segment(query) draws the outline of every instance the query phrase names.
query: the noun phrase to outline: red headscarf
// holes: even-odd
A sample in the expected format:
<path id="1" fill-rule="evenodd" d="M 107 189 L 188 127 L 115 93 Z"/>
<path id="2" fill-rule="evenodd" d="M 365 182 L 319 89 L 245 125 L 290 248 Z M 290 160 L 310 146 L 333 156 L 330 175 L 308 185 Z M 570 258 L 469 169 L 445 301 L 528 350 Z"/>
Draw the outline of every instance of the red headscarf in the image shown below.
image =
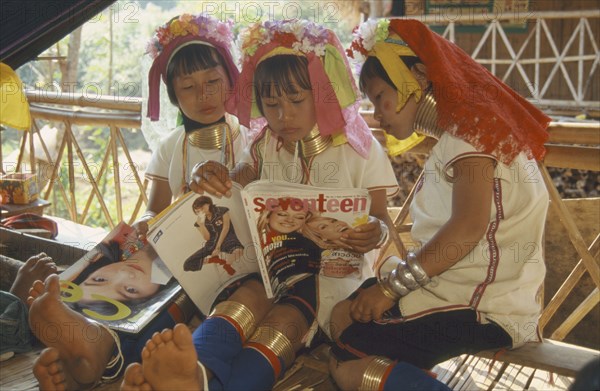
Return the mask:
<path id="1" fill-rule="evenodd" d="M 439 125 L 451 134 L 470 143 L 479 151 L 493 155 L 506 164 L 510 164 L 521 151 L 525 152 L 529 158 L 542 159 L 545 153 L 544 144 L 549 136 L 546 130 L 551 119 L 501 81 L 457 46 L 434 32 L 417 20 L 391 19 L 389 28 L 390 32 L 394 31 L 405 41 L 426 66 L 428 79 L 432 82 L 434 95 L 437 101 L 438 119 Z"/>

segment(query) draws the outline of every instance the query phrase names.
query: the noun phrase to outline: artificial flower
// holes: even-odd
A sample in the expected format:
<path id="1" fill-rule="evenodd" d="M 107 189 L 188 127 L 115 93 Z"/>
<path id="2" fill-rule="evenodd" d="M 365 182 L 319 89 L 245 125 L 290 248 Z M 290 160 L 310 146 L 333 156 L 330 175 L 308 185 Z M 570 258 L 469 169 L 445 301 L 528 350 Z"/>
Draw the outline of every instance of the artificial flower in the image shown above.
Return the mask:
<path id="1" fill-rule="evenodd" d="M 367 56 L 369 51 L 371 51 L 377 42 L 383 42 L 389 37 L 389 20 L 385 19 L 381 19 L 377 20 L 373 19 L 369 19 L 353 30 L 353 34 L 354 38 L 347 52 L 349 57 L 354 58 L 354 53 L 359 53 L 364 56 Z"/>
<path id="2" fill-rule="evenodd" d="M 153 37 L 148 43 L 146 47 L 146 51 L 153 59 L 160 55 L 164 48 L 170 44 L 175 38 L 191 35 L 198 36 L 199 38 L 208 37 L 227 46 L 233 41 L 233 35 L 232 31 L 233 21 L 222 22 L 216 19 L 207 17 L 203 15 L 196 16 L 189 14 L 183 14 L 178 17 L 157 28 Z"/>
<path id="3" fill-rule="evenodd" d="M 264 23 L 264 27 L 259 24 L 256 24 L 241 32 L 239 39 L 239 47 L 243 57 L 243 61 L 255 54 L 258 48 L 271 42 L 276 42 L 285 47 L 291 48 L 294 50 L 305 53 L 313 52 L 320 56 L 325 55 L 325 48 L 328 43 L 329 35 L 327 29 L 310 21 L 302 20 L 284 20 L 280 21 L 268 21 Z"/>

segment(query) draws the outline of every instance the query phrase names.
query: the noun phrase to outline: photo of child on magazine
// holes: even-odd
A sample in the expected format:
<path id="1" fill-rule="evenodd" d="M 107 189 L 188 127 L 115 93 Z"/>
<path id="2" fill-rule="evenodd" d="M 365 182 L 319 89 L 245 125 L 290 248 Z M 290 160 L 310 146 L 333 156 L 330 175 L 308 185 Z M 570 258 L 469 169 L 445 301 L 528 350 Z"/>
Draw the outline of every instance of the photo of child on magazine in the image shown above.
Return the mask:
<path id="1" fill-rule="evenodd" d="M 354 229 L 351 225 L 345 221 L 322 215 L 313 214 L 307 221 L 303 230 L 303 234 L 323 250 L 321 254 L 320 274 L 330 277 L 337 277 L 341 278 L 346 277 L 361 278 L 361 270 L 362 254 L 355 251 L 346 243 L 341 239 L 343 234 Z M 356 227 L 364 222 L 360 221 L 355 224 Z"/>
<path id="2" fill-rule="evenodd" d="M 346 189 L 342 191 L 321 188 L 317 189 L 297 184 L 257 181 L 246 186 L 242 191 L 250 228 L 256 243 L 260 244 L 259 263 L 268 297 L 276 297 L 280 291 L 312 275 L 319 275 L 327 277 L 361 279 L 365 265 L 364 254 L 358 252 L 343 240 L 344 235 L 359 226 L 367 222 L 370 199 L 367 192 L 361 189 Z"/>
<path id="3" fill-rule="evenodd" d="M 151 246 L 138 240 L 134 229 L 122 223 L 80 260 L 60 274 L 63 300 L 73 309 L 92 319 L 105 322 L 109 327 L 125 331 L 136 332 L 156 315 L 157 310 L 168 303 L 171 298 L 180 292 L 180 288 Z"/>
<path id="4" fill-rule="evenodd" d="M 218 198 L 189 192 L 180 198 L 149 222 L 148 240 L 157 253 L 202 314 L 209 314 L 216 298 L 225 288 L 237 280 L 258 271 L 255 249 L 255 245 L 252 239 L 240 194 L 241 187 L 236 187 L 231 198 Z"/>
<path id="5" fill-rule="evenodd" d="M 229 275 L 235 274 L 235 270 L 232 266 L 233 261 L 241 256 L 244 248 L 236 235 L 234 226 L 232 225 L 228 207 L 215 205 L 210 197 L 206 196 L 200 196 L 194 200 L 192 207 L 194 213 L 197 217 L 194 226 L 206 242 L 203 247 L 190 256 L 183 264 L 184 271 L 197 271 L 201 270 L 204 263 L 214 263 L 222 266 Z"/>
<path id="6" fill-rule="evenodd" d="M 260 236 L 262 249 L 270 279 L 276 293 L 282 288 L 281 284 L 290 285 L 312 274 L 318 273 L 321 255 L 321 249 L 311 240 L 301 233 L 308 219 L 312 217 L 314 212 L 307 209 L 296 210 L 288 206 L 283 198 L 280 203 L 264 209 L 258 217 L 257 230 Z"/>

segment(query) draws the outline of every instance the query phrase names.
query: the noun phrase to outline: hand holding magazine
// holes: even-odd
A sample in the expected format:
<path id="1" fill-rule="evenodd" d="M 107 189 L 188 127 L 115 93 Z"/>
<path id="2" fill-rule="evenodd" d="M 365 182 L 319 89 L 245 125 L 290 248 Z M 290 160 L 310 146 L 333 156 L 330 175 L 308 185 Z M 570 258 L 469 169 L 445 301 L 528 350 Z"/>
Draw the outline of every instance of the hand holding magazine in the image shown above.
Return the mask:
<path id="1" fill-rule="evenodd" d="M 317 187 L 278 181 L 256 181 L 249 184 L 241 191 L 250 231 L 257 248 L 256 253 L 268 298 L 275 296 L 288 286 L 310 274 L 319 274 L 331 277 L 360 279 L 364 258 L 362 254 L 355 251 L 343 240 L 344 234 L 358 226 L 367 223 L 370 206 L 370 197 L 367 189 L 316 188 Z"/>

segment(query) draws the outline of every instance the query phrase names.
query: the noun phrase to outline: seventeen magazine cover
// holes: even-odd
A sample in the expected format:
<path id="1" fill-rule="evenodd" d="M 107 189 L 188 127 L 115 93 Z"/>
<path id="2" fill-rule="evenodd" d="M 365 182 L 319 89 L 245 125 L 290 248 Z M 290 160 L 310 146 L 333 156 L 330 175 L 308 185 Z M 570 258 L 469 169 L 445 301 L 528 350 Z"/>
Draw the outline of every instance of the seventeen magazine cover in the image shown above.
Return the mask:
<path id="1" fill-rule="evenodd" d="M 84 256 L 60 274 L 62 300 L 71 308 L 89 318 L 103 323 L 115 330 L 136 333 L 142 330 L 158 313 L 174 303 L 176 298 L 183 294 L 182 289 L 150 245 L 139 241 L 133 228 L 122 222 L 113 229 L 106 237 Z"/>
<path id="2" fill-rule="evenodd" d="M 370 208 L 370 197 L 367 189 L 316 188 L 317 187 L 285 182 L 264 180 L 251 183 L 242 190 L 242 196 L 250 230 L 254 241 L 257 245 L 256 253 L 268 297 L 276 296 L 289 285 L 311 274 L 317 273 L 331 277 L 360 279 L 364 258 L 363 254 L 353 251 L 340 239 L 343 233 L 367 222 Z"/>
<path id="3" fill-rule="evenodd" d="M 150 221 L 148 240 L 194 303 L 207 316 L 216 298 L 228 285 L 249 274 L 258 272 L 255 251 L 249 230 L 240 195 L 241 185 L 234 184 L 231 198 L 218 198 L 191 192 L 187 193 Z"/>

